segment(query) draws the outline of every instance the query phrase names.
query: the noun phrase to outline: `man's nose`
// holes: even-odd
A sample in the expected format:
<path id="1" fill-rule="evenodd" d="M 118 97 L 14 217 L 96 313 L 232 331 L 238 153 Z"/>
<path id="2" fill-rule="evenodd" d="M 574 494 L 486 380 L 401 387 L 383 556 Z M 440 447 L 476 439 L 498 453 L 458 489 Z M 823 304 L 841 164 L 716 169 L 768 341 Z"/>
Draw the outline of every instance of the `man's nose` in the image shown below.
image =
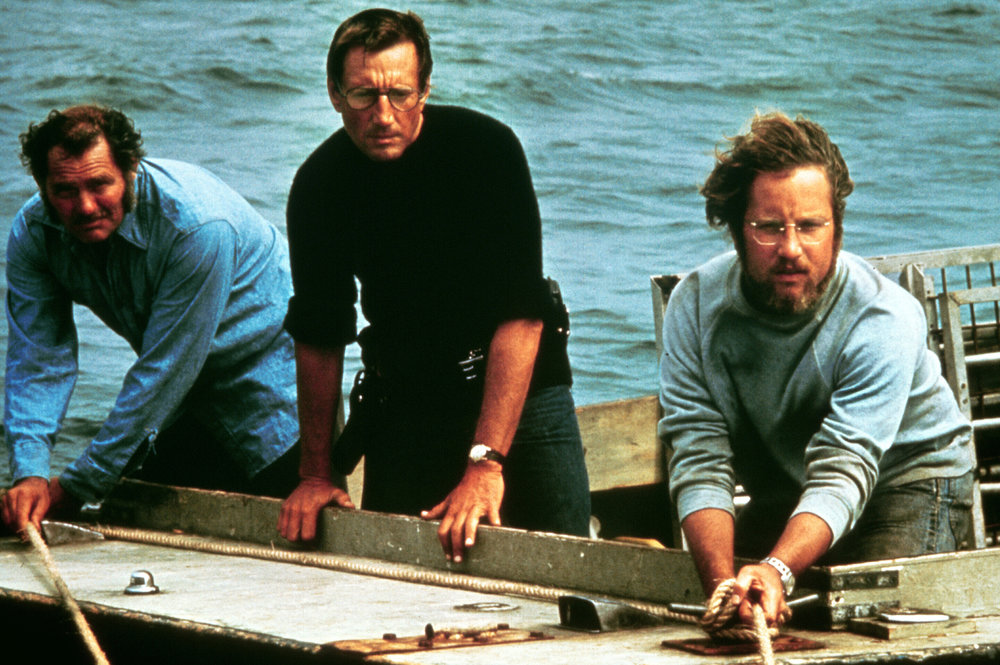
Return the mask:
<path id="1" fill-rule="evenodd" d="M 797 229 L 794 225 L 789 224 L 785 226 L 785 231 L 778 243 L 779 252 L 784 256 L 799 256 L 802 252 L 802 248 Z"/>
<path id="2" fill-rule="evenodd" d="M 99 208 L 96 198 L 91 192 L 83 191 L 78 194 L 77 205 L 77 209 L 80 214 L 88 216 L 96 212 Z"/>
<path id="3" fill-rule="evenodd" d="M 389 125 L 393 123 L 394 119 L 394 110 L 386 94 L 383 94 L 378 97 L 374 107 L 374 117 L 381 125 Z"/>

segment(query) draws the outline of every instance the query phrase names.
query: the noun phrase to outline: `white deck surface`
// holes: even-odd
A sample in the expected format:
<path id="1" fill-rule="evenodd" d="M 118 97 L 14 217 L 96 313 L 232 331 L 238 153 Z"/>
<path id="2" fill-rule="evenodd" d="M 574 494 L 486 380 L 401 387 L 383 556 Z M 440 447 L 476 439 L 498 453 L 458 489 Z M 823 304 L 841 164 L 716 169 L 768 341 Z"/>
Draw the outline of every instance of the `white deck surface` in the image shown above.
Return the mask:
<path id="1" fill-rule="evenodd" d="M 662 640 L 704 637 L 697 629 L 680 624 L 644 629 L 591 635 L 560 629 L 555 604 L 382 579 L 294 565 L 121 542 L 106 541 L 89 544 L 62 545 L 51 549 L 58 566 L 77 601 L 317 644 L 350 639 L 377 639 L 390 632 L 402 637 L 422 634 L 428 622 L 438 629 L 482 629 L 502 622 L 514 629 L 542 631 L 556 639 L 512 644 L 441 650 L 378 657 L 384 662 L 436 665 L 487 663 L 565 663 L 569 665 L 596 663 L 611 665 L 639 663 L 740 663 L 752 660 L 749 656 L 709 657 L 663 648 Z M 1000 618 L 978 619 L 979 633 L 888 642 L 847 633 L 792 632 L 796 635 L 828 644 L 827 650 L 778 654 L 783 663 L 829 660 L 834 654 L 865 655 L 1000 642 Z M 0 587 L 3 591 L 55 595 L 40 560 L 29 547 L 8 539 L 0 544 Z M 149 569 L 162 593 L 132 597 L 123 593 L 133 570 Z M 481 602 L 503 602 L 518 606 L 512 611 L 480 613 L 456 610 L 456 606 Z"/>

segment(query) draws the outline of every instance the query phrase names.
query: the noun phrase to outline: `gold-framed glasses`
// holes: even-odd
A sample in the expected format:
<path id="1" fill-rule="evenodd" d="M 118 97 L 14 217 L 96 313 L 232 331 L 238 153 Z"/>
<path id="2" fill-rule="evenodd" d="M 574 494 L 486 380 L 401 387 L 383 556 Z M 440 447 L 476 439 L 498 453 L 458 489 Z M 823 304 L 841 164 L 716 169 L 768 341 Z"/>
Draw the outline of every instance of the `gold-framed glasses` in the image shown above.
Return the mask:
<path id="1" fill-rule="evenodd" d="M 421 97 L 421 92 L 408 87 L 398 87 L 382 89 L 370 87 L 359 86 L 348 90 L 341 93 L 350 108 L 356 110 L 364 110 L 373 106 L 382 95 L 386 96 L 391 106 L 395 109 L 402 112 L 409 111 L 416 107 Z"/>
<path id="2" fill-rule="evenodd" d="M 751 235 L 758 244 L 768 246 L 779 244 L 786 236 L 788 227 L 794 229 L 799 242 L 803 244 L 812 245 L 819 244 L 825 238 L 825 231 L 832 223 L 827 220 L 804 220 L 800 222 L 788 224 L 776 221 L 753 221 L 747 222 L 751 228 Z"/>

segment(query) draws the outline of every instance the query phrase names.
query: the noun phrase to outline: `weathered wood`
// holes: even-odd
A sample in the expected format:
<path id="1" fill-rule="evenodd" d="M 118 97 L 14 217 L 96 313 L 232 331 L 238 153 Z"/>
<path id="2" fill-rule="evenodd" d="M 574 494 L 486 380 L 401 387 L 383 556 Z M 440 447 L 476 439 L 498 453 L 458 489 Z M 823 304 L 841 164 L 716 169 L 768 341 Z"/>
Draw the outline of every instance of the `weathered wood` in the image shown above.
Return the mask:
<path id="1" fill-rule="evenodd" d="M 638 398 L 590 405 L 577 409 L 578 420 L 584 445 L 586 463 L 592 492 L 617 487 L 639 485 L 664 481 L 664 462 L 662 446 L 656 435 L 656 428 L 659 415 L 659 405 L 655 394 Z"/>

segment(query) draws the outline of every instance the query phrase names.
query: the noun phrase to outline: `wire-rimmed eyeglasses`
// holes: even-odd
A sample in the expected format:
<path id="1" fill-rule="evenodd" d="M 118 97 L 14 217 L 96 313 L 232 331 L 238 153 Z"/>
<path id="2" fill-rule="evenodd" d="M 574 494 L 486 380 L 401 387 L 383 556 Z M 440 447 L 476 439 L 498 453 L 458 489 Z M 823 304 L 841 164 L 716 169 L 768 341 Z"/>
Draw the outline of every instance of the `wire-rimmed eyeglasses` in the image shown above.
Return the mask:
<path id="1" fill-rule="evenodd" d="M 373 106 L 382 95 L 386 96 L 391 106 L 395 109 L 402 112 L 409 111 L 416 107 L 422 96 L 421 92 L 408 87 L 398 87 L 383 89 L 360 86 L 340 93 L 345 99 L 350 108 L 356 110 L 364 110 Z"/>
<path id="2" fill-rule="evenodd" d="M 788 228 L 793 228 L 800 243 L 810 245 L 820 244 L 825 236 L 825 229 L 831 225 L 830 220 L 804 220 L 800 222 L 787 224 L 782 222 L 772 221 L 753 221 L 747 222 L 751 228 L 751 235 L 758 244 L 768 246 L 777 244 L 783 240 L 786 236 Z"/>

